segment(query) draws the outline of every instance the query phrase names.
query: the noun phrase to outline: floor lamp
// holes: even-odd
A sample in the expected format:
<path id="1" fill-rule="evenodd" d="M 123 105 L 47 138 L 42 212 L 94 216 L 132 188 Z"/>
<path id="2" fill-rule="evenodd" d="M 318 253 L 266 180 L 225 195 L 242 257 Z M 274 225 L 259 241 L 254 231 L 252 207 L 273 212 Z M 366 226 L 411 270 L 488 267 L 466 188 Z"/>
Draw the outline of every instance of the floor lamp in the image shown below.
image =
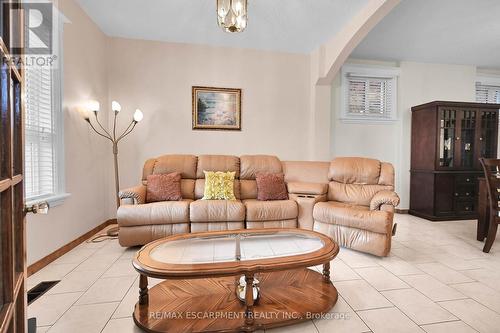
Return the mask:
<path id="1" fill-rule="evenodd" d="M 113 149 L 115 185 L 115 192 L 116 204 L 117 210 L 120 205 L 120 199 L 118 195 L 120 187 L 119 185 L 118 152 L 118 143 L 129 134 L 131 133 L 139 121 L 140 122 L 143 118 L 143 113 L 138 109 L 136 109 L 132 120 L 122 134 L 118 135 L 116 133 L 117 117 L 121 109 L 121 105 L 117 102 L 113 100 L 111 107 L 114 114 L 113 125 L 112 132 L 109 132 L 101 123 L 98 118 L 98 114 L 100 109 L 100 105 L 98 101 L 90 101 L 88 107 L 94 115 L 94 120 L 100 129 L 96 128 L 92 122 L 89 115 L 87 113 L 84 119 L 97 134 L 111 141 Z M 107 236 L 117 236 L 119 227 L 108 229 Z"/>

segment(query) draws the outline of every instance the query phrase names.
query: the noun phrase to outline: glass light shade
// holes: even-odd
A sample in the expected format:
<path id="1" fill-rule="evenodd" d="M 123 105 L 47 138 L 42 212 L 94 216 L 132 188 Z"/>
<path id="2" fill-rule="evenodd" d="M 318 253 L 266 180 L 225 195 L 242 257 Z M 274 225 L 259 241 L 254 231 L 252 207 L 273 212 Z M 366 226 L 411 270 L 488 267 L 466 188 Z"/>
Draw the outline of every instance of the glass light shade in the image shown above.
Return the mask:
<path id="1" fill-rule="evenodd" d="M 143 118 L 143 114 L 141 110 L 137 109 L 136 110 L 134 114 L 133 118 L 135 122 L 140 122 Z"/>
<path id="2" fill-rule="evenodd" d="M 112 101 L 112 110 L 115 112 L 120 112 L 121 110 L 121 105 L 116 101 Z"/>
<path id="3" fill-rule="evenodd" d="M 100 109 L 100 104 L 99 102 L 95 100 L 90 100 L 92 101 L 89 101 L 87 106 L 89 111 L 98 112 Z"/>
<path id="4" fill-rule="evenodd" d="M 224 31 L 229 32 L 242 32 L 246 28 L 247 24 L 247 0 L 217 0 L 217 12 L 218 24 Z"/>
<path id="5" fill-rule="evenodd" d="M 76 109 L 79 115 L 86 121 L 90 119 L 90 116 L 91 114 L 89 109 L 88 106 L 84 105 L 84 106 L 77 107 L 77 109 Z"/>

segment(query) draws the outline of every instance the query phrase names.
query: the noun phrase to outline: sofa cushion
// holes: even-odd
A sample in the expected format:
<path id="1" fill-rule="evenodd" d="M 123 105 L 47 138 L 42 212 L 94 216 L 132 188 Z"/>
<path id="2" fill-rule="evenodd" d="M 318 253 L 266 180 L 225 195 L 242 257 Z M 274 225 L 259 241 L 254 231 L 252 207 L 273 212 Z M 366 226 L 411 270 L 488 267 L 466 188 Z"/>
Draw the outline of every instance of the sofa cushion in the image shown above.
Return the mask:
<path id="1" fill-rule="evenodd" d="M 317 221 L 334 225 L 339 225 L 366 230 L 373 232 L 385 234 L 390 233 L 392 228 L 392 220 L 393 214 L 385 211 L 370 211 L 368 207 L 332 201 L 327 202 L 320 202 L 315 205 L 313 211 L 313 217 L 315 221 Z"/>
<path id="2" fill-rule="evenodd" d="M 197 200 L 190 203 L 190 218 L 191 222 L 229 222 L 233 221 L 238 222 L 245 220 L 245 207 L 241 201 L 237 200 Z"/>
<path id="3" fill-rule="evenodd" d="M 256 199 L 257 197 L 257 184 L 256 180 L 240 180 L 240 199 Z"/>
<path id="4" fill-rule="evenodd" d="M 273 200 L 288 200 L 288 194 L 286 185 L 284 181 L 284 175 L 281 173 L 269 173 L 259 172 L 256 177 L 257 187 L 257 199 L 262 201 Z"/>
<path id="5" fill-rule="evenodd" d="M 298 208 L 297 203 L 293 200 L 283 200 L 265 201 L 261 201 L 253 199 L 243 200 L 243 202 L 246 208 L 246 221 L 274 221 L 283 220 L 296 219 L 298 215 Z"/>
<path id="6" fill-rule="evenodd" d="M 378 184 L 380 175 L 381 167 L 380 161 L 374 159 L 355 157 L 339 157 L 331 161 L 328 175 L 330 180 L 341 183 L 352 184 Z"/>
<path id="7" fill-rule="evenodd" d="M 278 173 L 282 172 L 282 167 L 281 162 L 276 156 L 264 155 L 245 155 L 240 157 L 241 170 L 240 171 L 240 179 L 252 180 L 256 180 L 256 173 L 261 172 Z"/>
<path id="8" fill-rule="evenodd" d="M 189 223 L 189 205 L 192 200 L 183 200 L 181 201 L 167 201 L 150 203 L 139 205 L 123 205 L 118 208 L 117 215 L 118 224 L 121 226 L 130 226 L 153 225 L 160 224 L 183 223 Z"/>
<path id="9" fill-rule="evenodd" d="M 236 200 L 234 192 L 234 188 L 235 172 L 223 172 L 219 171 L 215 172 L 211 171 L 204 171 L 205 176 L 204 193 L 203 200 Z"/>
<path id="10" fill-rule="evenodd" d="M 204 171 L 223 171 L 221 172 L 234 171 L 235 173 L 235 178 L 238 179 L 240 171 L 240 161 L 239 157 L 235 156 L 227 155 L 200 155 L 198 158 L 196 177 L 197 179 L 201 179 L 205 178 Z"/>
<path id="11" fill-rule="evenodd" d="M 355 205 L 369 206 L 372 199 L 377 192 L 385 190 L 392 190 L 392 187 L 387 185 L 351 184 L 347 184 L 331 181 L 328 186 L 328 200 L 333 201 L 342 202 Z"/>
<path id="12" fill-rule="evenodd" d="M 146 160 L 143 170 L 143 181 L 146 181 L 148 175 L 153 174 L 165 174 L 175 172 L 180 172 L 183 179 L 196 179 L 197 156 L 192 155 L 165 155 L 152 159 Z"/>
<path id="13" fill-rule="evenodd" d="M 178 172 L 167 174 L 151 175 L 147 175 L 146 203 L 164 201 L 177 201 L 182 199 L 181 188 L 181 174 Z"/>

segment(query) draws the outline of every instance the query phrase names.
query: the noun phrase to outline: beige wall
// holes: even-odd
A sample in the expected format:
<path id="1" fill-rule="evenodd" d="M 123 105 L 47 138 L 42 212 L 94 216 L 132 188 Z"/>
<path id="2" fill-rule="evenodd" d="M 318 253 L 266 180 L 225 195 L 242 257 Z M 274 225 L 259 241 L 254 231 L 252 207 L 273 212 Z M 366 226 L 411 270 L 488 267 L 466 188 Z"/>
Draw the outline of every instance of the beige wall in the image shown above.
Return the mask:
<path id="1" fill-rule="evenodd" d="M 64 42 L 63 109 L 65 126 L 64 131 L 66 186 L 66 191 L 72 194 L 62 205 L 52 208 L 47 216 L 27 215 L 27 247 L 28 264 L 32 263 L 82 235 L 110 217 L 109 205 L 110 201 L 108 176 L 111 164 L 111 152 L 106 142 L 90 131 L 87 125 L 76 109 L 90 99 L 99 99 L 103 104 L 107 103 L 106 44 L 106 37 L 78 6 L 71 0 L 59 0 L 59 8 L 71 23 L 64 25 Z"/>
<path id="2" fill-rule="evenodd" d="M 113 38 L 109 40 L 110 55 L 109 78 L 109 100 L 117 99 L 124 108 L 120 117 L 123 123 L 132 116 L 133 110 L 138 107 L 143 110 L 145 117 L 133 133 L 121 143 L 119 156 L 122 187 L 136 184 L 139 180 L 143 163 L 147 158 L 169 153 L 216 154 L 274 154 L 284 159 L 308 159 L 308 103 L 309 57 L 306 55 L 182 44 L 155 42 Z M 192 114 L 191 89 L 192 85 L 242 88 L 242 131 L 192 131 L 191 126 Z"/>
<path id="3" fill-rule="evenodd" d="M 475 101 L 475 90 L 476 70 L 475 66 L 450 65 L 442 64 L 430 64 L 410 62 L 402 62 L 400 66 L 401 68 L 401 76 L 399 82 L 399 95 L 398 108 L 400 119 L 399 138 L 400 136 L 399 149 L 398 164 L 400 172 L 397 178 L 398 185 L 397 187 L 401 197 L 401 208 L 405 209 L 409 208 L 409 182 L 411 130 L 411 107 L 431 101 L 436 100 L 444 100 L 470 102 Z"/>
<path id="4" fill-rule="evenodd" d="M 436 100 L 465 101 L 475 101 L 475 88 L 476 70 L 475 66 L 469 66 L 407 62 L 398 63 L 386 63 L 384 65 L 396 66 L 400 68 L 400 75 L 398 79 L 398 121 L 383 123 L 348 123 L 340 120 L 340 76 L 337 76 L 332 85 L 332 122 L 331 126 L 332 140 L 332 147 L 331 156 L 362 156 L 376 158 L 393 163 L 396 171 L 396 189 L 401 198 L 400 210 L 409 208 L 409 180 L 411 129 L 411 107 L 417 105 Z M 381 65 L 385 63 L 368 61 L 351 60 L 349 62 Z"/>

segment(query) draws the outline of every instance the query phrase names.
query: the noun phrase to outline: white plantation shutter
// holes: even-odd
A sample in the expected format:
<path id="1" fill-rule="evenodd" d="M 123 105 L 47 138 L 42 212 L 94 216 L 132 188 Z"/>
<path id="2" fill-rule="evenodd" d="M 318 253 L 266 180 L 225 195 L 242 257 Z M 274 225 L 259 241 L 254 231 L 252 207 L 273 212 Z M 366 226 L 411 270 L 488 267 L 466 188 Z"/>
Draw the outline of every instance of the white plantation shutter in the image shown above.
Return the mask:
<path id="1" fill-rule="evenodd" d="M 64 124 L 62 108 L 62 97 L 63 49 L 62 44 L 64 23 L 69 21 L 54 8 L 52 32 L 53 36 L 52 53 L 48 55 L 31 55 L 27 59 L 25 70 L 25 99 L 26 103 L 25 122 L 25 165 L 24 182 L 27 205 L 42 201 L 48 202 L 53 207 L 63 203 L 69 194 L 65 193 L 64 180 Z"/>
<path id="2" fill-rule="evenodd" d="M 476 83 L 476 101 L 482 103 L 500 103 L 500 86 L 489 85 L 478 83 Z"/>
<path id="3" fill-rule="evenodd" d="M 56 191 L 56 179 L 55 174 L 56 170 L 56 123 L 53 111 L 54 110 L 53 95 L 53 77 L 52 68 L 45 66 L 28 66 L 26 70 L 25 80 L 26 84 L 26 110 L 25 133 L 25 184 L 26 198 L 29 199 L 54 195 Z"/>
<path id="4" fill-rule="evenodd" d="M 393 108 L 393 78 L 374 78 L 348 75 L 347 79 L 348 89 L 348 94 L 347 99 L 348 103 L 347 108 L 347 116 L 369 116 L 379 118 L 384 118 L 388 119 L 392 118 Z"/>

